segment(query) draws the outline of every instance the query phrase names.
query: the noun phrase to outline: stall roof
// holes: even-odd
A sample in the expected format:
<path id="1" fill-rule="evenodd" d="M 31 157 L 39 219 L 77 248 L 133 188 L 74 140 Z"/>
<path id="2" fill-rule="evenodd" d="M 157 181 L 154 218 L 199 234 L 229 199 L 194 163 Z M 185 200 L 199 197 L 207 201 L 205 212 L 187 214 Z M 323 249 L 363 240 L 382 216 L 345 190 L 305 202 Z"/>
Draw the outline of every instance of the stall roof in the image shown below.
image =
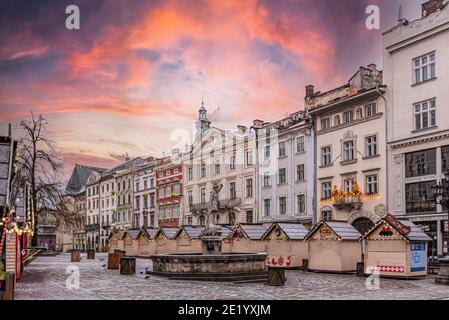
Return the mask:
<path id="1" fill-rule="evenodd" d="M 158 229 L 156 228 L 146 228 L 148 229 L 143 229 L 144 233 L 145 231 L 146 233 L 150 239 L 154 239 L 155 238 L 158 231 Z"/>
<path id="2" fill-rule="evenodd" d="M 290 240 L 304 240 L 304 239 L 307 235 L 309 231 L 305 228 L 303 224 L 299 223 L 273 223 L 266 231 L 263 237 L 261 238 L 265 239 L 265 238 L 271 231 L 277 227 L 281 229 L 286 235 Z"/>
<path id="3" fill-rule="evenodd" d="M 197 226 L 185 226 L 181 228 L 178 231 L 176 236 L 178 236 L 181 231 L 184 230 L 190 239 L 198 239 L 200 236 L 204 228 L 200 226 L 196 227 Z"/>
<path id="4" fill-rule="evenodd" d="M 361 235 L 352 225 L 345 221 L 326 221 L 322 220 L 312 228 L 305 238 L 305 240 L 309 239 L 322 225 L 326 225 L 328 227 L 342 240 L 354 241 L 359 239 Z"/>
<path id="5" fill-rule="evenodd" d="M 160 229 L 168 239 L 173 239 L 177 234 L 179 228 L 171 227 L 162 227 Z"/>
<path id="6" fill-rule="evenodd" d="M 230 236 L 234 236 L 235 232 L 240 229 L 248 239 L 253 240 L 261 240 L 267 230 L 271 224 L 239 224 L 239 225 L 235 227 L 230 235 Z"/>
<path id="7" fill-rule="evenodd" d="M 221 228 L 222 233 L 221 236 L 222 240 L 223 240 L 229 237 L 231 234 L 233 230 L 231 226 L 226 226 L 222 225 L 220 226 Z"/>
<path id="8" fill-rule="evenodd" d="M 140 230 L 138 229 L 131 229 L 127 231 L 127 233 L 132 240 L 136 240 L 139 234 Z"/>
<path id="9" fill-rule="evenodd" d="M 125 235 L 125 232 L 123 231 L 119 231 L 115 232 L 114 236 L 115 234 L 115 236 L 118 240 L 122 240 Z"/>
<path id="10" fill-rule="evenodd" d="M 408 220 L 400 220 L 393 217 L 395 216 L 388 214 L 380 219 L 373 228 L 369 230 L 366 234 L 361 236 L 360 239 L 364 239 L 373 233 L 381 224 L 386 223 L 394 229 L 409 241 L 433 241 L 428 235 L 412 222 Z M 388 221 L 395 221 L 401 224 L 404 228 L 397 227 L 396 223 L 391 223 Z M 407 233 L 403 231 L 408 227 L 410 231 Z M 389 219 L 387 218 L 392 217 Z"/>

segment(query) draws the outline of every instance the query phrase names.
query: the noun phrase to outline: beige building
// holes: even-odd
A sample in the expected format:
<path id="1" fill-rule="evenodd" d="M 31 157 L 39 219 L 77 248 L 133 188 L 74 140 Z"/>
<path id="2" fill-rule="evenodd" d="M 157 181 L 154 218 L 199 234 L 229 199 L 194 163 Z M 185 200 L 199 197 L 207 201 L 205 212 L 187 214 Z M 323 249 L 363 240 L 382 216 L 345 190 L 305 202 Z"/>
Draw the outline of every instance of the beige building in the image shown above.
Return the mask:
<path id="1" fill-rule="evenodd" d="M 448 225 L 444 226 L 447 219 L 447 209 L 436 204 L 432 195 L 432 188 L 443 176 L 444 170 L 449 169 L 449 118 L 447 114 L 449 98 L 449 7 L 446 0 L 432 0 L 422 4 L 422 18 L 411 22 L 399 15 L 398 24 L 383 34 L 384 58 L 384 82 L 387 86 L 388 109 L 388 160 L 389 210 L 394 215 L 409 219 L 419 226 L 433 238 L 433 243 L 429 244 L 430 255 L 441 255 L 447 251 L 447 233 Z"/>
<path id="2" fill-rule="evenodd" d="M 222 186 L 219 196 L 219 212 L 214 218 L 216 224 L 252 223 L 257 221 L 255 178 L 255 134 L 247 128 L 240 125 L 236 131 L 226 131 L 213 127 L 208 127 L 192 147 L 190 151 L 184 154 L 182 160 L 184 174 L 183 178 L 184 184 L 184 224 L 191 225 L 204 225 L 206 221 L 206 215 L 209 204 L 212 187 L 216 184 Z M 201 108 L 199 119 L 206 119 L 204 106 Z"/>
<path id="3" fill-rule="evenodd" d="M 307 86 L 306 91 L 306 106 L 314 118 L 316 131 L 316 146 L 315 150 L 317 183 L 316 188 L 316 208 L 317 220 L 340 220 L 347 221 L 363 233 L 373 226 L 386 211 L 387 195 L 386 174 L 386 134 L 385 103 L 382 96 L 386 88 L 381 86 L 382 74 L 374 64 L 367 67 L 361 67 L 349 81 L 343 86 L 324 93 L 315 93 L 313 86 Z"/>
<path id="4" fill-rule="evenodd" d="M 100 217 L 100 210 L 99 206 L 100 202 L 100 196 L 99 189 L 100 183 L 101 173 L 97 172 L 92 172 L 89 176 L 86 182 L 86 201 L 87 207 L 85 228 L 86 234 L 86 249 L 90 249 L 99 250 L 100 248 L 100 223 L 99 225 Z"/>

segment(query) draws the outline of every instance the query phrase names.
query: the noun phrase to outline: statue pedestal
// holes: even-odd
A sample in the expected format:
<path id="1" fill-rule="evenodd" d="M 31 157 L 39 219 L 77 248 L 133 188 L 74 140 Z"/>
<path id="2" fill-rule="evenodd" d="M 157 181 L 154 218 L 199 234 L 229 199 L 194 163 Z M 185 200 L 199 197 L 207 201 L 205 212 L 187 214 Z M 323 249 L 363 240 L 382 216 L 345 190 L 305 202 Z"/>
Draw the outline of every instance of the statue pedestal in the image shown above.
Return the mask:
<path id="1" fill-rule="evenodd" d="M 219 228 L 215 229 L 212 229 L 204 230 L 201 236 L 203 254 L 208 255 L 214 255 L 221 254 L 222 248 L 222 240 L 221 236 L 222 232 Z"/>

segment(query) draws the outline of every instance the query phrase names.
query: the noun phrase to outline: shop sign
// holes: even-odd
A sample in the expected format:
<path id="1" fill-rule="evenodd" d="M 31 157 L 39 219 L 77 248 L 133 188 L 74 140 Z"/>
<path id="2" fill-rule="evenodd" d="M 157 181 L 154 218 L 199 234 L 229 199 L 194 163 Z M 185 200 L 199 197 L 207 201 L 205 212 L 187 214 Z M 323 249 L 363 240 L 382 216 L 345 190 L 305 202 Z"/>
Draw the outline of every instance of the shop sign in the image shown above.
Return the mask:
<path id="1" fill-rule="evenodd" d="M 404 225 L 397 219 L 393 215 L 389 214 L 385 217 L 385 219 L 386 221 L 403 235 L 406 236 L 411 232 L 411 228 Z"/>
<path id="2" fill-rule="evenodd" d="M 411 251 L 410 264 L 410 268 L 411 272 L 416 272 L 425 271 L 427 258 L 426 255 L 426 247 L 425 243 L 411 243 Z"/>

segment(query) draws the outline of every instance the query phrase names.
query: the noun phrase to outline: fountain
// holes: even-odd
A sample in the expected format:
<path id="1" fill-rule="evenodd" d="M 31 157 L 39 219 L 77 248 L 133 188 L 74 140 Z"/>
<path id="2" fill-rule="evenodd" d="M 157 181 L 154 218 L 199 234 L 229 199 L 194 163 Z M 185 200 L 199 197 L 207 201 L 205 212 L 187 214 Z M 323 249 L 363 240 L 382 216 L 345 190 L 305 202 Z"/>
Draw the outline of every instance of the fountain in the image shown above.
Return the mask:
<path id="1" fill-rule="evenodd" d="M 219 204 L 218 195 L 223 185 L 215 184 L 211 192 L 210 203 L 207 215 L 206 227 L 200 236 L 202 243 L 202 253 L 157 254 L 150 257 L 153 263 L 153 270 L 146 273 L 149 274 L 167 277 L 171 279 L 186 280 L 211 281 L 250 282 L 266 282 L 267 277 L 266 264 L 267 253 L 222 253 L 222 232 L 220 227 L 214 224 L 214 215 L 219 211 Z"/>

